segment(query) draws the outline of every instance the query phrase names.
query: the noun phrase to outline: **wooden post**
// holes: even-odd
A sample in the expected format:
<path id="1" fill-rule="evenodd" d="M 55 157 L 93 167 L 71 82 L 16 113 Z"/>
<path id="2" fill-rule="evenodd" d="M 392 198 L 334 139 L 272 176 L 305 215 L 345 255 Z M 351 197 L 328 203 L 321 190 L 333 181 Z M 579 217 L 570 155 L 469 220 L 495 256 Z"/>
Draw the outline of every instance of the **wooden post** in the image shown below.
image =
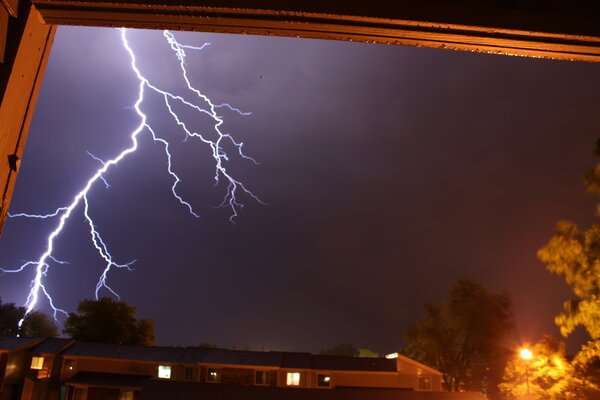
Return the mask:
<path id="1" fill-rule="evenodd" d="M 21 160 L 26 137 L 31 120 L 56 27 L 45 23 L 37 11 L 28 0 L 20 0 L 18 12 L 11 11 L 8 20 L 7 32 L 4 55 L 4 61 L 0 66 L 0 187 L 1 194 L 0 201 L 0 234 L 4 225 Z M 4 3 L 0 7 L 8 10 L 7 4 L 17 4 L 13 1 Z"/>

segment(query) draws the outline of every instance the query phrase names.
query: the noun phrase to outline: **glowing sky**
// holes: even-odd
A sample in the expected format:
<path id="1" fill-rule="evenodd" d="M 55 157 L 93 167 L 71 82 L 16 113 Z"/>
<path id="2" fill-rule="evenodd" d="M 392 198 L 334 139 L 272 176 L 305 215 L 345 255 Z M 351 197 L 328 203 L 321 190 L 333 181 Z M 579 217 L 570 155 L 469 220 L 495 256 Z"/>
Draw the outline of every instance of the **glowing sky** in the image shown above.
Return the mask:
<path id="1" fill-rule="evenodd" d="M 547 273 L 534 254 L 548 239 L 559 218 L 590 224 L 595 200 L 586 193 L 580 178 L 594 163 L 590 148 L 600 129 L 597 112 L 600 101 L 600 65 L 572 63 L 367 44 L 247 36 L 175 33 L 186 44 L 213 43 L 202 52 L 189 55 L 188 63 L 196 84 L 217 102 L 226 102 L 254 113 L 249 117 L 223 112 L 226 128 L 260 164 L 233 160 L 228 167 L 270 206 L 248 202 L 235 226 L 228 222 L 228 211 L 215 209 L 224 192 L 211 181 L 214 170 L 205 148 L 185 141 L 177 149 L 184 182 L 183 190 L 203 217 L 195 220 L 172 197 L 163 152 L 150 140 L 142 140 L 140 151 L 106 177 L 112 188 L 99 185 L 89 197 L 102 236 L 122 262 L 137 259 L 136 272 L 118 271 L 111 276 L 112 286 L 145 317 L 156 319 L 158 344 L 192 345 L 203 342 L 279 350 L 317 351 L 343 341 L 382 352 L 392 352 L 402 345 L 402 331 L 420 317 L 423 301 L 442 301 L 457 278 L 473 278 L 495 293 L 506 289 L 514 299 L 517 324 L 515 339 L 537 340 L 543 332 L 557 333 L 552 321 L 569 292 L 560 279 Z M 125 146 L 138 118 L 131 108 L 138 90 L 117 30 L 58 28 L 10 211 L 46 212 L 64 204 L 99 165 L 85 151 L 106 160 Z M 90 243 L 83 218 L 73 220 L 57 244 L 56 256 L 71 263 L 55 269 L 48 279 L 59 304 L 72 311 L 79 300 L 92 296 L 101 264 Z M 14 266 L 41 254 L 50 225 L 39 221 L 8 220 L 0 244 L 0 267 Z M 176 64 L 159 32 L 133 32 L 131 39 L 142 65 L 165 85 L 175 82 Z M 4 301 L 23 303 L 31 275 L 0 277 L 0 293 Z M 165 114 L 151 114 L 163 130 L 173 129 Z M 148 114 L 160 108 L 148 105 Z"/>

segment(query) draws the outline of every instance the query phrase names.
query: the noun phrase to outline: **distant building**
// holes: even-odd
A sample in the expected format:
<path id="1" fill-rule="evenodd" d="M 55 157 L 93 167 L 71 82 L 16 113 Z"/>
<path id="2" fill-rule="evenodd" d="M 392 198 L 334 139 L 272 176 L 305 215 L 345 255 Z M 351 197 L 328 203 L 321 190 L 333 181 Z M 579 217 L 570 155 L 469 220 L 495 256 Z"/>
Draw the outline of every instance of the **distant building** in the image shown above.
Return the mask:
<path id="1" fill-rule="evenodd" d="M 243 351 L 222 349 L 124 346 L 82 342 L 66 339 L 24 339 L 0 337 L 0 400 L 97 400 L 204 399 L 230 398 L 259 399 L 351 399 L 356 398 L 381 399 L 456 399 L 456 394 L 442 392 L 442 373 L 399 354 L 396 358 L 359 358 L 355 357 L 314 355 L 308 353 Z M 475 398 L 463 396 L 459 399 Z"/>
<path id="2" fill-rule="evenodd" d="M 29 366 L 27 358 L 27 351 L 43 341 L 42 339 L 21 338 L 9 337 L 0 337 L 0 399 L 7 400 L 19 399 L 24 379 L 25 373 L 29 370 Z"/>

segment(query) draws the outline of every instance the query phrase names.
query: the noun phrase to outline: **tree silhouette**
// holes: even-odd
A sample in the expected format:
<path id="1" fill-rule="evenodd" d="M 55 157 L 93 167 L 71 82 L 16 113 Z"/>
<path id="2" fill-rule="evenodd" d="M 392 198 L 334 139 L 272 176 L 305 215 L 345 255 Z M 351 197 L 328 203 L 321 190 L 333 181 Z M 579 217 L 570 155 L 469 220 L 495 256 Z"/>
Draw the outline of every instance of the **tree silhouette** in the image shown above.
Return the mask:
<path id="1" fill-rule="evenodd" d="M 2 303 L 0 298 L 0 336 L 7 336 L 36 337 L 54 337 L 58 334 L 56 325 L 52 319 L 44 313 L 37 311 L 30 312 L 25 318 L 20 329 L 18 325 L 19 321 L 24 317 L 26 308 L 21 306 L 17 306 L 13 303 Z"/>
<path id="2" fill-rule="evenodd" d="M 126 345 L 136 345 L 149 346 L 154 343 L 154 321 L 149 319 L 136 319 L 136 308 L 122 301 L 116 301 L 107 297 L 96 300 L 84 300 L 79 303 L 76 313 L 70 313 L 64 325 L 64 333 L 77 340 Z"/>
<path id="3" fill-rule="evenodd" d="M 478 284 L 470 280 L 461 280 L 450 290 L 450 302 L 438 305 L 429 303 L 423 304 L 427 315 L 408 330 L 405 335 L 407 346 L 403 352 L 408 356 L 435 368 L 444 374 L 444 381 L 449 391 L 471 390 L 484 392 L 492 398 L 497 394 L 497 385 L 501 379 L 504 368 L 506 353 L 501 343 L 513 327 L 511 302 L 507 294 L 492 294 Z"/>

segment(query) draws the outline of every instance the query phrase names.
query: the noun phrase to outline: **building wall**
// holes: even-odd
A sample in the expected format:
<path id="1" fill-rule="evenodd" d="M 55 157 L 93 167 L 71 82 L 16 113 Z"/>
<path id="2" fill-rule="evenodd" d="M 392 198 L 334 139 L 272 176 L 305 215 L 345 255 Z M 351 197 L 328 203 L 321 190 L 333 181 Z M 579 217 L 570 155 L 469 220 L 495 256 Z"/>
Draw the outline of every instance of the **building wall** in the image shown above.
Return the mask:
<path id="1" fill-rule="evenodd" d="M 403 373 L 391 372 L 339 371 L 322 371 L 291 369 L 270 370 L 258 367 L 244 367 L 238 368 L 221 365 L 212 365 L 176 364 L 162 363 L 162 365 L 170 365 L 172 368 L 170 381 L 189 381 L 205 383 L 207 379 L 208 368 L 217 368 L 221 370 L 221 384 L 248 386 L 254 386 L 255 370 L 267 370 L 269 374 L 268 386 L 290 387 L 287 383 L 287 372 L 300 372 L 300 384 L 291 388 L 310 388 L 327 390 L 328 387 L 318 387 L 318 375 L 322 374 L 331 376 L 330 389 L 339 386 L 356 387 L 409 388 L 418 391 L 418 380 L 417 369 L 409 365 Z M 130 374 L 157 376 L 157 368 L 161 363 L 120 360 L 108 360 L 88 358 L 78 358 L 72 371 L 62 371 L 60 379 L 67 379 L 81 371 Z M 441 376 L 431 376 L 433 384 L 431 389 L 441 391 Z M 193 379 L 185 379 L 185 367 L 197 368 Z"/>
<path id="2" fill-rule="evenodd" d="M 6 369 L 8 357 L 8 353 L 4 353 L 0 352 L 0 394 L 2 393 L 2 389 L 4 381 L 4 377 Z"/>
<path id="3" fill-rule="evenodd" d="M 50 399 L 54 400 L 59 398 L 58 394 L 53 393 L 50 391 L 49 380 L 35 381 L 28 377 L 27 376 L 24 380 L 22 395 L 20 399 L 23 400 L 45 400 Z"/>
<path id="4" fill-rule="evenodd" d="M 30 353 L 26 354 L 24 367 L 25 383 L 21 400 L 35 400 L 58 399 L 60 395 L 60 388 L 61 384 L 60 379 L 62 364 L 62 357 L 58 355 L 38 354 Z M 36 370 L 31 368 L 32 359 L 35 355 L 44 357 L 43 366 L 41 370 Z"/>
<path id="5" fill-rule="evenodd" d="M 216 368 L 221 370 L 221 383 L 226 384 L 248 386 L 255 386 L 255 371 L 267 371 L 268 375 L 268 384 L 260 386 L 277 386 L 278 378 L 278 371 L 264 367 L 257 367 L 253 366 L 243 367 L 234 367 L 223 365 L 213 364 L 211 365 L 207 365 L 197 366 L 200 372 L 195 382 L 208 383 L 207 376 L 209 368 Z M 176 380 L 186 380 L 182 378 Z"/>
<path id="6" fill-rule="evenodd" d="M 270 369 L 251 366 L 245 367 L 236 367 L 215 364 L 209 365 L 164 363 L 132 360 L 116 360 L 76 357 L 66 357 L 69 359 L 76 360 L 74 369 L 70 371 L 65 371 L 63 366 L 60 377 L 61 380 L 68 379 L 80 371 L 142 375 L 157 377 L 158 365 L 171 365 L 171 381 L 177 381 L 208 382 L 207 375 L 209 368 L 218 368 L 221 372 L 221 384 L 248 386 L 254 386 L 255 370 L 269 370 L 269 381 L 267 386 L 325 389 L 328 387 L 318 387 L 318 375 L 322 374 L 329 375 L 331 379 L 330 389 L 337 386 L 360 387 L 402 388 L 419 391 L 419 377 L 427 377 L 431 379 L 431 391 L 442 391 L 441 376 L 408 363 L 401 363 L 401 371 L 395 372 L 336 371 L 322 371 L 295 369 Z M 298 386 L 287 386 L 287 373 L 296 372 L 300 373 L 300 381 Z M 185 373 L 186 368 L 196 368 L 193 378 L 187 380 Z"/>
<path id="7" fill-rule="evenodd" d="M 0 400 L 7 400 L 20 397 L 20 393 L 23 387 L 24 375 L 25 354 L 25 350 L 21 349 L 2 354 L 0 361 L 0 365 L 4 371 L 4 375 L 0 389 Z"/>
<path id="8" fill-rule="evenodd" d="M 120 390 L 116 389 L 104 388 L 88 388 L 87 400 L 119 400 L 120 396 Z"/>
<path id="9" fill-rule="evenodd" d="M 25 349 L 12 351 L 8 353 L 4 379 L 4 384 L 19 383 L 21 382 L 24 376 L 25 358 Z"/>
<path id="10" fill-rule="evenodd" d="M 397 360 L 397 369 L 399 373 L 407 379 L 409 386 L 419 391 L 419 377 L 430 377 L 432 385 L 431 391 L 442 391 L 442 375 L 433 373 L 429 369 L 423 368 L 400 357 Z"/>
<path id="11" fill-rule="evenodd" d="M 144 362 L 132 360 L 111 360 L 92 358 L 78 358 L 66 357 L 63 361 L 63 366 L 60 377 L 61 380 L 69 379 L 79 371 L 83 371 L 107 373 L 113 373 L 137 375 L 144 375 L 157 376 L 157 370 L 159 363 L 149 362 Z M 64 365 L 67 359 L 75 360 L 74 370 L 65 371 Z M 176 367 L 172 371 L 172 380 L 173 374 L 178 372 Z M 169 365 L 167 362 L 162 364 Z"/>
<path id="12" fill-rule="evenodd" d="M 255 370 L 247 368 L 221 368 L 222 379 L 221 383 L 227 384 L 231 384 L 247 386 L 254 385 L 254 380 Z"/>
<path id="13" fill-rule="evenodd" d="M 392 372 L 388 373 L 371 373 L 359 371 L 333 371 L 330 372 L 332 385 L 335 386 L 347 386 L 351 387 L 355 386 L 366 387 L 401 388 L 407 388 L 411 387 L 409 377 Z M 316 373 L 315 376 L 315 387 L 317 387 L 316 382 Z"/>

